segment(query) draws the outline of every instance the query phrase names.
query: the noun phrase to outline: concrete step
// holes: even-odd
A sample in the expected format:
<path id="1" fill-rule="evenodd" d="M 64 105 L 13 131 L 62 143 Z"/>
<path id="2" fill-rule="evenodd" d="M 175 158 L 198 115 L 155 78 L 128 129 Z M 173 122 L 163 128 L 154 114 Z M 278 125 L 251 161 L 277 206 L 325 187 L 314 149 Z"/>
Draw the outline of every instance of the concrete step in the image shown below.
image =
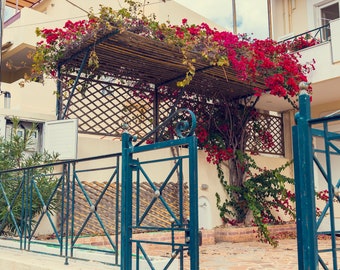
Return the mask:
<path id="1" fill-rule="evenodd" d="M 19 250 L 19 241 L 4 240 L 0 239 L 0 270 L 61 270 L 65 269 L 72 270 L 107 270 L 105 269 L 116 270 L 121 268 L 118 266 L 113 266 L 114 258 L 112 253 L 105 253 L 94 251 L 74 249 L 74 257 L 79 259 L 68 258 L 68 265 L 65 265 L 65 257 L 59 256 L 59 249 L 50 245 L 50 243 L 31 244 L 31 251 Z M 152 262 L 154 268 L 158 270 L 163 269 L 168 262 L 170 258 L 154 257 L 149 258 Z M 149 270 L 150 268 L 145 259 L 139 259 L 139 270 Z M 178 270 L 178 260 L 175 260 L 168 269 L 171 270 Z M 136 262 L 134 258 L 132 264 L 132 269 L 136 270 Z"/>

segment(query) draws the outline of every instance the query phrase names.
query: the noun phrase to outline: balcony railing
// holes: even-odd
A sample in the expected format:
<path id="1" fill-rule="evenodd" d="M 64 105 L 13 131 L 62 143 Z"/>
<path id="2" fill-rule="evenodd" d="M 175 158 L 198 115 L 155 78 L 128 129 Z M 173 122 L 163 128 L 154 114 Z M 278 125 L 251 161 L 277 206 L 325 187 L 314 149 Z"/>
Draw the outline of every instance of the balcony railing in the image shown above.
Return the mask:
<path id="1" fill-rule="evenodd" d="M 309 38 L 315 39 L 319 41 L 319 43 L 322 43 L 330 40 L 331 35 L 330 32 L 330 25 L 329 23 L 320 27 L 294 36 L 281 41 L 282 42 L 292 41 L 300 37 Z"/>
<path id="2" fill-rule="evenodd" d="M 308 47 L 309 47 L 329 41 L 331 40 L 330 24 L 327 24 L 320 27 L 300 34 L 283 40 L 278 43 L 291 43 L 291 44 L 303 41 L 303 40 L 306 41 L 302 44 L 298 44 L 298 48 L 296 49 L 302 49 Z"/>

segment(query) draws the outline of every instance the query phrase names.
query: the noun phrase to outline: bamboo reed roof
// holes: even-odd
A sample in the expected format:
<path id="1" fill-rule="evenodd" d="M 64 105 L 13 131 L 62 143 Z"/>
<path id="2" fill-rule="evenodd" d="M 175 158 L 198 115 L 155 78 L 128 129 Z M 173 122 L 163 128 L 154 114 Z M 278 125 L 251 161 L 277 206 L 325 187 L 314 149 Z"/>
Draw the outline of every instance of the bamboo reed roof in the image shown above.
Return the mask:
<path id="1" fill-rule="evenodd" d="M 82 133 L 106 136 L 120 137 L 122 130 L 122 123 L 128 123 L 130 133 L 142 137 L 150 132 L 169 116 L 171 111 L 177 108 L 178 100 L 182 99 L 187 107 L 195 107 L 200 102 L 208 102 L 218 99 L 226 101 L 236 100 L 252 95 L 254 86 L 266 90 L 261 82 L 252 85 L 240 80 L 232 69 L 212 66 L 197 53 L 187 54 L 188 58 L 196 59 L 195 67 L 196 73 L 189 85 L 184 87 L 184 94 L 174 95 L 170 94 L 174 88 L 174 93 L 183 93 L 183 91 L 178 91 L 177 82 L 184 79 L 188 70 L 187 66 L 183 64 L 183 54 L 179 47 L 167 45 L 163 42 L 144 37 L 131 32 L 126 31 L 117 33 L 113 32 L 81 44 L 80 47 L 68 52 L 58 64 L 67 68 L 61 70 L 60 77 L 65 83 L 59 84 L 58 119 L 65 119 L 78 118 L 78 131 Z M 87 70 L 91 68 L 86 64 L 88 55 L 94 50 L 99 60 L 98 76 L 88 76 Z M 114 82 L 105 81 L 105 78 L 114 78 Z M 168 86 L 164 93 L 160 86 Z M 152 100 L 147 97 L 153 96 Z"/>
<path id="2" fill-rule="evenodd" d="M 97 41 L 91 40 L 80 49 L 70 53 L 60 62 L 76 67 L 80 66 L 84 56 L 84 52 L 90 48 L 94 48 L 99 59 L 100 71 L 110 73 L 117 77 L 136 78 L 145 83 L 151 83 L 157 86 L 165 85 L 176 87 L 177 81 L 184 79 L 188 68 L 183 63 L 183 55 L 179 47 L 170 46 L 160 41 L 147 38 L 131 32 L 126 31 L 121 33 L 111 33 Z M 224 69 L 217 66 L 212 66 L 198 54 L 192 53 L 192 57 L 198 61 L 195 64 L 196 70 L 196 74 L 189 86 L 186 86 L 186 90 L 211 96 L 218 94 L 222 94 L 229 99 L 235 99 L 249 95 L 253 93 L 253 85 L 240 80 L 230 68 Z M 263 84 L 260 82 L 255 85 L 259 88 L 265 89 Z"/>

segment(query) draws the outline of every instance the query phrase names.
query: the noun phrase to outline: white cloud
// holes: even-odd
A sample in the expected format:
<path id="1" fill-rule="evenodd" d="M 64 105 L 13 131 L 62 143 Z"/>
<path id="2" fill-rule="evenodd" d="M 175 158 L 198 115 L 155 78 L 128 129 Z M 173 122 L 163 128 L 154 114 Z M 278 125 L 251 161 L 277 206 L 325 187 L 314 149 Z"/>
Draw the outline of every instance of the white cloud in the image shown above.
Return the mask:
<path id="1" fill-rule="evenodd" d="M 235 0 L 236 6 L 237 21 L 238 27 L 237 29 L 239 33 L 253 34 L 254 38 L 264 39 L 268 37 L 268 29 L 267 0 Z M 174 0 L 177 2 L 189 8 L 220 25 L 227 28 L 231 32 L 233 28 L 232 23 L 232 0 Z"/>

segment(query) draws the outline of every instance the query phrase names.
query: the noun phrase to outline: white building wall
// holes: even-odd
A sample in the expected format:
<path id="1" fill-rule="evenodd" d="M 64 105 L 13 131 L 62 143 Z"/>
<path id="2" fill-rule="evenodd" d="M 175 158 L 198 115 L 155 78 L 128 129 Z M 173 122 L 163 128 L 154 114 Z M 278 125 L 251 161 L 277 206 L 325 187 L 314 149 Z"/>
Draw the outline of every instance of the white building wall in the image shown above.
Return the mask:
<path id="1" fill-rule="evenodd" d="M 59 24 L 60 26 L 67 20 L 78 20 L 87 18 L 87 12 L 91 9 L 96 13 L 99 11 L 100 5 L 112 7 L 114 10 L 118 10 L 125 6 L 126 7 L 125 1 L 115 0 L 104 0 L 100 1 L 86 0 L 76 0 L 72 1 L 73 4 L 65 0 L 49 0 L 44 2 L 36 8 L 38 10 L 53 18 L 58 18 Z M 156 15 L 156 20 L 163 22 L 169 22 L 177 25 L 181 24 L 183 18 L 187 18 L 190 24 L 200 24 L 204 22 L 208 23 L 212 28 L 223 29 L 223 27 L 205 18 L 199 14 L 183 6 L 175 1 L 167 1 L 165 2 L 157 0 L 144 1 L 140 0 L 141 3 L 146 3 L 143 11 L 145 16 Z"/>
<path id="2" fill-rule="evenodd" d="M 339 34 L 340 26 L 340 19 L 338 19 L 333 21 L 330 24 L 330 30 L 332 35 L 331 37 L 332 51 L 331 49 L 332 55 L 332 62 L 333 64 L 337 63 L 340 70 L 340 49 L 339 51 L 340 45 L 340 32 Z M 337 73 L 339 76 L 340 72 Z M 334 32 L 334 36 L 333 34 Z"/>
<path id="3" fill-rule="evenodd" d="M 11 49 L 13 49 L 13 53 L 15 53 L 15 47 L 23 43 L 29 44 L 33 46 L 32 48 L 33 50 L 37 42 L 41 40 L 41 38 L 36 36 L 35 31 L 37 27 L 42 27 L 46 26 L 51 23 L 50 18 L 43 13 L 27 8 L 23 8 L 20 13 L 20 18 L 5 28 L 3 35 L 3 43 L 10 41 L 13 43 Z M 10 50 L 8 53 L 11 54 Z"/>
<path id="4" fill-rule="evenodd" d="M 272 5 L 272 11 L 274 34 L 274 39 L 279 40 L 283 37 L 290 35 L 292 36 L 300 34 L 311 30 L 317 28 L 321 26 L 321 16 L 320 9 L 326 5 L 332 4 L 340 1 L 338 0 L 279 0 L 275 1 L 271 1 Z"/>

